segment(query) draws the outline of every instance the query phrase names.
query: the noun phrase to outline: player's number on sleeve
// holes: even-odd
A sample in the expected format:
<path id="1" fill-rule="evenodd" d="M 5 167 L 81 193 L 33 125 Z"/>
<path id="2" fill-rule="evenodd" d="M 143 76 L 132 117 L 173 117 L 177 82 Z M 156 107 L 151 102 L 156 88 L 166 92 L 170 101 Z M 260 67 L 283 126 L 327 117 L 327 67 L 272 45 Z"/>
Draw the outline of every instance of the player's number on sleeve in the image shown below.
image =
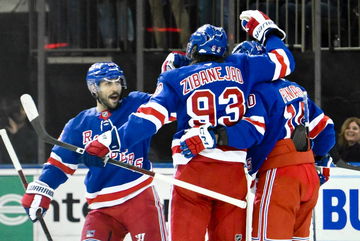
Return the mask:
<path id="1" fill-rule="evenodd" d="M 227 87 L 221 94 L 217 99 L 215 95 L 212 91 L 207 89 L 203 90 L 198 90 L 191 94 L 187 100 L 187 107 L 188 115 L 192 117 L 189 121 L 189 126 L 196 126 L 201 125 L 205 123 L 210 123 L 214 126 L 220 124 L 224 125 L 229 126 L 234 124 L 241 119 L 244 114 L 245 110 L 244 102 L 244 94 L 239 88 L 235 87 Z M 226 115 L 222 116 L 217 116 L 217 105 L 225 105 L 225 111 Z"/>
<path id="2" fill-rule="evenodd" d="M 292 133 L 297 125 L 301 124 L 303 119 L 304 119 L 304 103 L 302 102 L 300 102 L 298 107 L 297 108 L 292 104 L 290 104 L 285 107 L 284 114 L 284 118 L 287 119 L 285 126 L 286 133 L 286 137 L 289 138 L 290 138 Z"/>

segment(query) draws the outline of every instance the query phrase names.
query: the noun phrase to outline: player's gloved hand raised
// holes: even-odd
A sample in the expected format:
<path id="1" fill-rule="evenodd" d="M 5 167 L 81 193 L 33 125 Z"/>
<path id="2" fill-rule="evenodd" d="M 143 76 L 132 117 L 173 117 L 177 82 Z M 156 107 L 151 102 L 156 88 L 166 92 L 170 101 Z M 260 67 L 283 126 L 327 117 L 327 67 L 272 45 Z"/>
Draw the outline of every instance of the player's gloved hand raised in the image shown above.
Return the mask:
<path id="1" fill-rule="evenodd" d="M 242 27 L 249 35 L 257 40 L 263 44 L 266 42 L 266 38 L 273 34 L 277 35 L 278 36 L 283 40 L 285 39 L 286 35 L 286 33 L 277 26 L 267 15 L 262 12 L 258 10 L 246 10 L 241 13 L 239 17 L 240 18 Z"/>
<path id="2" fill-rule="evenodd" d="M 216 139 L 215 134 L 210 124 L 206 124 L 206 125 L 199 126 L 188 129 L 185 134 L 181 137 L 180 142 L 180 147 L 183 155 L 188 158 L 191 158 L 195 156 L 205 149 L 210 149 L 215 147 L 216 143 Z"/>
<path id="3" fill-rule="evenodd" d="M 107 158 L 103 158 L 111 151 L 109 150 L 120 150 L 120 140 L 116 128 L 113 128 L 113 129 L 105 132 L 100 135 L 94 140 L 86 145 L 84 154 L 83 154 L 81 158 L 85 165 L 102 167 L 106 165 L 106 162 Z"/>
<path id="4" fill-rule="evenodd" d="M 183 66 L 186 66 L 190 64 L 190 60 L 187 56 L 186 58 L 186 53 L 184 52 L 177 51 L 176 53 L 175 51 L 170 53 L 162 64 L 161 69 L 161 73 L 177 68 L 179 68 Z"/>
<path id="5" fill-rule="evenodd" d="M 46 183 L 37 180 L 28 184 L 27 189 L 21 201 L 22 205 L 25 209 L 25 210 L 32 222 L 36 222 L 38 219 L 38 215 L 44 216 L 48 208 L 53 197 L 54 191 L 53 189 L 49 187 Z"/>

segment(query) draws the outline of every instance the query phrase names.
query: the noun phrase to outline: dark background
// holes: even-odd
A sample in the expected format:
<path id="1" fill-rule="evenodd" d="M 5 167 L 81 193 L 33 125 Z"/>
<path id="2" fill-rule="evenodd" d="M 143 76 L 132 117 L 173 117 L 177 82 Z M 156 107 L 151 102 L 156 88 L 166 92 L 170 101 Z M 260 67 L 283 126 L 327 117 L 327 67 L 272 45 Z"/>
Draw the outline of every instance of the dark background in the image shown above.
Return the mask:
<path id="1" fill-rule="evenodd" d="M 36 59 L 29 53 L 29 35 L 28 16 L 24 13 L 11 14 L 1 13 L 0 18 L 0 81 L 1 85 L 0 92 L 1 98 L 11 98 L 18 99 L 24 93 L 29 93 L 35 97 L 37 88 L 36 81 Z M 360 51 L 323 51 L 321 56 L 322 62 L 322 108 L 334 121 L 337 132 L 343 121 L 349 116 L 360 116 Z M 94 106 L 95 102 L 88 91 L 85 81 L 86 72 L 90 64 L 46 64 L 46 128 L 50 134 L 57 137 L 68 120 L 82 110 Z M 307 51 L 303 53 L 296 49 L 292 51 L 296 60 L 296 70 L 287 78 L 299 83 L 308 89 L 309 96 L 314 98 L 314 57 L 313 52 Z M 160 72 L 160 67 L 168 52 L 145 52 L 144 69 L 145 91 L 150 93 L 154 91 L 157 77 Z M 153 139 L 152 149 L 153 161 L 171 161 L 170 147 L 172 134 L 176 126 L 172 124 L 161 129 Z M 129 52 L 120 52 L 113 55 L 113 60 L 124 70 L 130 92 L 136 89 L 136 64 L 135 53 Z"/>

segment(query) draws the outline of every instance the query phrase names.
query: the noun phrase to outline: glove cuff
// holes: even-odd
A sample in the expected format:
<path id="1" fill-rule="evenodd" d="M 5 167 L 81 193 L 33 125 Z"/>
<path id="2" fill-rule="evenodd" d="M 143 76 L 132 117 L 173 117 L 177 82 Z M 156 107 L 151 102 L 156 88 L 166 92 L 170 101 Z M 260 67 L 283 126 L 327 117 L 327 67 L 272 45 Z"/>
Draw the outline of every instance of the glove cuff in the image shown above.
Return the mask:
<path id="1" fill-rule="evenodd" d="M 262 41 L 263 46 L 266 42 L 267 38 L 268 38 L 273 35 L 275 35 L 282 39 L 283 41 L 286 37 L 286 33 L 275 24 L 274 25 L 274 26 L 270 28 L 269 28 L 265 31 Z"/>
<path id="2" fill-rule="evenodd" d="M 205 148 L 210 149 L 215 147 L 216 143 L 215 144 L 216 139 L 213 131 L 211 131 L 208 129 L 212 126 L 210 124 L 206 124 L 199 127 L 199 136 L 202 141 L 203 144 Z"/>
<path id="3" fill-rule="evenodd" d="M 39 194 L 47 197 L 51 200 L 52 200 L 54 193 L 54 189 L 50 188 L 47 184 L 38 180 L 35 181 L 30 183 L 29 183 L 27 187 L 26 193 L 31 194 Z"/>

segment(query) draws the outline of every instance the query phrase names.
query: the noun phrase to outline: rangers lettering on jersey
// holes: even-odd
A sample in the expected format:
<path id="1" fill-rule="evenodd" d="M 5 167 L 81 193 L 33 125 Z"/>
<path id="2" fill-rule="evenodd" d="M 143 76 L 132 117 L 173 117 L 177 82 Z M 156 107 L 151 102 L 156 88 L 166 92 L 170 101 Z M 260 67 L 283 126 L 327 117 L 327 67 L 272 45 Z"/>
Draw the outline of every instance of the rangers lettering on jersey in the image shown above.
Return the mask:
<path id="1" fill-rule="evenodd" d="M 240 69 L 237 68 L 232 66 L 225 66 L 225 75 L 222 75 L 221 72 L 222 68 L 218 66 L 213 68 L 202 70 L 198 72 L 193 73 L 192 75 L 180 81 L 180 83 L 183 88 L 183 95 L 185 95 L 201 86 L 217 81 L 234 81 L 243 84 L 243 80 Z"/>
<path id="2" fill-rule="evenodd" d="M 300 97 L 302 98 L 304 96 L 302 91 L 299 87 L 292 85 L 279 89 L 280 95 L 281 93 L 282 98 L 284 101 L 284 103 L 286 103 L 290 102 L 295 99 Z"/>

